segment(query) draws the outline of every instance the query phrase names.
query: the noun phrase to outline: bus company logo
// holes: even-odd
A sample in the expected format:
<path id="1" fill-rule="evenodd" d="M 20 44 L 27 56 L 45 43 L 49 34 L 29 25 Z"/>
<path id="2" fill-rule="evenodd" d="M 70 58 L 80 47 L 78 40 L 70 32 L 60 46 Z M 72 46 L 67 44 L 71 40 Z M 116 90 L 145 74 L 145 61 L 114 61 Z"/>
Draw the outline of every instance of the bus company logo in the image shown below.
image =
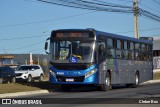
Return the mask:
<path id="1" fill-rule="evenodd" d="M 11 99 L 2 99 L 2 104 L 11 104 Z"/>

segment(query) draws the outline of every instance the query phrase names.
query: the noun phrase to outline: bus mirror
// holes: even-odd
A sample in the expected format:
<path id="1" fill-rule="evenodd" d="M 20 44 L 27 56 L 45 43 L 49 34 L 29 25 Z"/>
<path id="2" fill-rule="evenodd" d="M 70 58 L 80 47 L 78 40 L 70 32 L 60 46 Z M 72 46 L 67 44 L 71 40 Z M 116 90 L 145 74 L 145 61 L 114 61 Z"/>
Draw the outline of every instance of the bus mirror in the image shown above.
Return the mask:
<path id="1" fill-rule="evenodd" d="M 45 50 L 46 54 L 49 54 L 49 52 L 47 52 L 48 46 L 48 42 L 45 42 Z"/>
<path id="2" fill-rule="evenodd" d="M 45 50 L 49 49 L 48 48 L 48 42 L 45 42 Z"/>

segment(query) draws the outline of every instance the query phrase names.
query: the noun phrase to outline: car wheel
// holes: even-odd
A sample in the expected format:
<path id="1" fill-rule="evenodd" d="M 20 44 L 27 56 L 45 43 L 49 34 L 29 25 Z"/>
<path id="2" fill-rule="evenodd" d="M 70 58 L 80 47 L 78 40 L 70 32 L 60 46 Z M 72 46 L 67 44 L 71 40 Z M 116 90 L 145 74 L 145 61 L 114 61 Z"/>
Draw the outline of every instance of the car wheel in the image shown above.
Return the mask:
<path id="1" fill-rule="evenodd" d="M 3 78 L 0 78 L 0 84 L 3 84 Z"/>
<path id="2" fill-rule="evenodd" d="M 42 82 L 44 78 L 43 75 L 44 74 L 41 74 L 39 80 L 41 82 Z"/>
<path id="3" fill-rule="evenodd" d="M 16 83 L 16 79 L 17 78 L 13 77 L 11 83 Z"/>
<path id="4" fill-rule="evenodd" d="M 32 77 L 33 76 L 29 75 L 27 81 L 27 82 L 31 82 L 32 81 Z"/>

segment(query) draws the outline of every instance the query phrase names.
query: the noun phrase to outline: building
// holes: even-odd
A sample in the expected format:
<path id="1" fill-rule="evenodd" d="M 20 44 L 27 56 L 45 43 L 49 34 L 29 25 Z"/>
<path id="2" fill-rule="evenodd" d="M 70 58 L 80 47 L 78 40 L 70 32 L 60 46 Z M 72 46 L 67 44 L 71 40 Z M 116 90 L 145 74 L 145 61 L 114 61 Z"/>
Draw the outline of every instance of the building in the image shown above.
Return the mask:
<path id="1" fill-rule="evenodd" d="M 157 37 L 152 37 L 154 38 L 153 45 L 153 53 L 154 57 L 153 62 L 154 68 L 154 72 L 159 71 L 160 71 L 160 36 L 155 36 Z"/>
<path id="2" fill-rule="evenodd" d="M 1 53 L 0 58 L 0 66 L 9 66 L 13 68 L 15 68 L 19 66 L 19 65 L 30 64 L 30 54 L 12 54 L 2 55 Z M 33 64 L 37 64 L 41 65 L 44 71 L 44 73 L 45 73 L 47 74 L 49 70 L 48 69 L 48 59 L 49 61 L 48 55 L 42 54 L 33 54 L 32 56 L 33 60 Z"/>
<path id="3" fill-rule="evenodd" d="M 10 55 L 0 55 L 0 66 L 9 66 L 13 68 L 17 67 L 17 63 L 16 65 L 13 60 L 14 60 L 14 56 Z"/>

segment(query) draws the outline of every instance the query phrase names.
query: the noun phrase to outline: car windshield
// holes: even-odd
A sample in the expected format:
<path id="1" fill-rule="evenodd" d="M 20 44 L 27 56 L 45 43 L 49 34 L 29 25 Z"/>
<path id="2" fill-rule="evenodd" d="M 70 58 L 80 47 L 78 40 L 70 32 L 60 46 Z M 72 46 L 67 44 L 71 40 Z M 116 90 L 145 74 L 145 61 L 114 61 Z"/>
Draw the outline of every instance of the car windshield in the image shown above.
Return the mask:
<path id="1" fill-rule="evenodd" d="M 95 42 L 93 41 L 88 42 L 80 41 L 54 41 L 52 42 L 51 43 L 51 55 L 52 59 L 51 61 L 55 63 L 71 63 L 69 62 L 76 63 L 83 63 L 94 62 L 94 57 L 93 57 Z"/>
<path id="2" fill-rule="evenodd" d="M 20 70 L 32 70 L 34 68 L 31 66 L 21 66 L 17 69 Z"/>

